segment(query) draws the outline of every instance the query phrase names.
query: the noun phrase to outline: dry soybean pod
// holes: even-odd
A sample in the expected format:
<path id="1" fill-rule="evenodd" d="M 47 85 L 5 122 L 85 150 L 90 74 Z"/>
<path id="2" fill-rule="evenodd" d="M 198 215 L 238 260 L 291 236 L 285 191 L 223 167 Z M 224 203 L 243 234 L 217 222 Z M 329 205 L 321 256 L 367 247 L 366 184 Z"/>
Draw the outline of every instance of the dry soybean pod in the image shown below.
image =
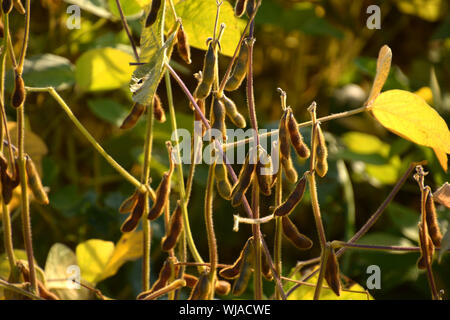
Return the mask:
<path id="1" fill-rule="evenodd" d="M 157 291 L 158 290 L 166 286 L 167 283 L 172 275 L 172 271 L 174 270 L 174 258 L 173 258 L 168 257 L 165 261 L 163 265 L 160 270 L 158 279 L 155 282 L 150 291 L 151 292 Z"/>
<path id="2" fill-rule="evenodd" d="M 15 83 L 13 92 L 11 98 L 11 102 L 13 107 L 17 108 L 21 106 L 24 103 L 26 94 L 24 81 L 23 80 L 22 75 L 16 72 L 15 77 Z"/>
<path id="3" fill-rule="evenodd" d="M 289 113 L 289 109 L 286 109 L 284 112 L 279 124 L 278 138 L 280 151 L 280 157 L 282 158 L 286 158 L 286 159 L 290 158 L 290 146 L 288 134 L 289 134 L 287 126 L 287 120 Z"/>
<path id="4" fill-rule="evenodd" d="M 194 93 L 196 99 L 204 99 L 209 96 L 211 91 L 215 76 L 217 65 L 217 57 L 215 49 L 213 43 L 213 41 L 209 41 L 208 49 L 205 55 L 203 68 L 201 80 L 198 85 Z"/>
<path id="5" fill-rule="evenodd" d="M 223 94 L 221 98 L 223 102 L 225 107 L 226 113 L 229 118 L 233 123 L 235 125 L 239 128 L 245 128 L 246 126 L 246 121 L 244 117 L 238 110 L 235 103 L 229 98 L 227 97 Z"/>
<path id="6" fill-rule="evenodd" d="M 249 0 L 247 1 L 246 12 L 247 16 L 250 18 L 253 14 L 256 8 L 256 1 L 254 0 Z"/>
<path id="7" fill-rule="evenodd" d="M 305 191 L 306 187 L 306 175 L 303 175 L 292 192 L 290 194 L 286 200 L 279 206 L 274 210 L 274 215 L 279 216 L 286 216 L 290 214 L 300 202 L 301 201 Z"/>
<path id="8" fill-rule="evenodd" d="M 221 99 L 218 99 L 217 96 L 214 96 L 213 108 L 212 113 L 212 129 L 218 130 L 218 131 L 222 133 L 222 137 L 223 141 L 226 141 L 226 126 L 225 122 L 226 112 L 224 104 Z"/>
<path id="9" fill-rule="evenodd" d="M 287 125 L 291 142 L 298 156 L 302 159 L 307 159 L 310 155 L 310 151 L 308 147 L 303 140 L 303 138 L 299 130 L 297 121 L 296 120 L 293 114 L 292 110 L 290 110 L 289 115 L 287 121 Z"/>
<path id="10" fill-rule="evenodd" d="M 177 47 L 179 55 L 187 64 L 191 64 L 191 55 L 190 46 L 188 41 L 188 37 L 185 31 L 184 30 L 183 25 L 180 23 L 179 29 L 178 29 L 176 37 L 177 37 Z"/>
<path id="11" fill-rule="evenodd" d="M 145 26 L 147 28 L 153 25 L 155 22 L 157 18 L 158 12 L 161 6 L 161 0 L 153 0 L 152 2 L 150 11 L 146 19 Z"/>
<path id="12" fill-rule="evenodd" d="M 149 220 L 154 220 L 158 218 L 163 212 L 164 207 L 168 204 L 171 186 L 171 179 L 174 168 L 172 157 L 172 147 L 170 143 L 166 143 L 168 150 L 170 165 L 170 167 L 168 171 L 164 173 L 161 181 L 156 191 L 156 198 L 154 203 L 149 212 L 148 217 Z"/>
<path id="13" fill-rule="evenodd" d="M 233 69 L 232 73 L 229 78 L 228 78 L 224 88 L 227 91 L 233 91 L 239 88 L 243 81 L 245 77 L 247 72 L 248 60 L 248 45 L 245 39 L 242 43 L 237 60 Z"/>
<path id="14" fill-rule="evenodd" d="M 48 204 L 49 200 L 46 192 L 43 186 L 40 178 L 33 161 L 32 160 L 29 156 L 26 156 L 26 172 L 28 179 L 28 183 L 36 201 L 41 204 Z"/>
<path id="15" fill-rule="evenodd" d="M 251 276 L 254 257 L 254 246 L 253 237 L 251 237 L 249 244 L 246 249 L 244 253 L 243 260 L 240 266 L 239 274 L 238 278 L 234 281 L 232 289 L 232 295 L 238 296 L 242 294 L 245 290 L 247 288 L 248 282 Z"/>
<path id="16" fill-rule="evenodd" d="M 139 192 L 137 189 L 131 196 L 124 200 L 119 208 L 119 212 L 125 214 L 130 212 L 135 208 L 138 201 L 139 196 Z"/>
<path id="17" fill-rule="evenodd" d="M 4 14 L 9 14 L 11 12 L 13 5 L 13 4 L 12 0 L 2 0 L 2 10 Z"/>
<path id="18" fill-rule="evenodd" d="M 210 289 L 210 284 L 209 273 L 207 272 L 203 272 L 199 277 L 197 282 L 190 295 L 189 300 L 206 300 L 209 295 Z"/>
<path id="19" fill-rule="evenodd" d="M 182 230 L 183 222 L 182 212 L 181 207 L 178 200 L 176 208 L 173 214 L 171 215 L 167 232 L 163 238 L 161 242 L 163 252 L 164 251 L 169 251 L 174 248 L 177 242 Z"/>
<path id="20" fill-rule="evenodd" d="M 190 274 L 184 273 L 183 276 L 183 280 L 187 281 L 186 282 L 186 286 L 190 288 L 194 288 L 196 285 L 198 281 L 198 278 L 195 276 Z"/>
<path id="21" fill-rule="evenodd" d="M 239 256 L 233 264 L 234 265 L 228 266 L 230 267 L 223 268 L 219 271 L 219 275 L 224 278 L 229 280 L 234 279 L 238 277 L 241 264 L 244 259 L 245 255 L 246 255 L 248 250 L 252 250 L 251 245 L 252 237 L 250 237 L 246 242 L 242 250 L 241 251 Z"/>
<path id="22" fill-rule="evenodd" d="M 247 0 L 237 0 L 235 4 L 234 11 L 234 12 L 237 17 L 241 17 L 244 13 L 247 5 Z"/>
<path id="23" fill-rule="evenodd" d="M 158 96 L 155 92 L 153 99 L 153 108 L 154 116 L 157 121 L 161 123 L 164 123 L 166 120 L 165 112 L 160 99 L 159 94 Z"/>
<path id="24" fill-rule="evenodd" d="M 390 48 L 385 44 L 380 50 L 378 55 L 376 73 L 370 93 L 365 105 L 368 106 L 372 104 L 376 97 L 380 94 L 381 90 L 384 85 L 389 74 L 392 58 L 392 52 Z"/>
<path id="25" fill-rule="evenodd" d="M 428 186 L 424 187 L 428 190 L 428 194 L 426 198 L 425 210 L 426 214 L 426 220 L 428 231 L 428 233 L 431 238 L 433 243 L 436 247 L 440 247 L 441 245 L 442 236 L 437 219 L 437 215 L 435 206 L 432 193 L 431 192 L 431 188 Z"/>
<path id="26" fill-rule="evenodd" d="M 11 179 L 7 171 L 7 165 L 8 167 L 7 161 L 3 154 L 0 154 L 0 175 L 2 190 L 2 196 L 5 203 L 5 204 L 9 204 L 11 200 L 12 196 L 12 192 Z"/>
<path id="27" fill-rule="evenodd" d="M 145 105 L 143 105 L 139 103 L 134 103 L 130 112 L 121 124 L 120 129 L 128 129 L 134 127 L 137 122 L 145 110 Z"/>
<path id="28" fill-rule="evenodd" d="M 298 248 L 302 250 L 310 249 L 312 247 L 313 243 L 309 238 L 299 232 L 297 228 L 294 224 L 287 216 L 283 216 L 282 219 L 282 224 L 283 234 Z"/>
<path id="29" fill-rule="evenodd" d="M 268 258 L 266 254 L 263 254 L 262 261 L 261 270 L 262 268 L 262 273 L 265 278 L 270 281 L 273 280 L 273 276 L 272 271 L 270 267 Z"/>
<path id="30" fill-rule="evenodd" d="M 258 161 L 256 167 L 256 175 L 260 191 L 265 195 L 268 196 L 271 194 L 272 180 L 272 163 L 271 158 L 263 147 L 258 146 Z"/>
<path id="31" fill-rule="evenodd" d="M 222 280 L 218 280 L 220 281 L 216 281 L 215 286 L 215 293 L 219 295 L 227 295 L 230 293 L 231 289 L 231 285 L 228 281 Z"/>
<path id="32" fill-rule="evenodd" d="M 139 192 L 137 202 L 130 215 L 129 216 L 122 225 L 121 227 L 121 231 L 124 232 L 130 232 L 134 230 L 137 226 L 141 217 L 142 217 L 144 211 L 145 205 L 145 200 L 146 194 L 144 193 Z"/>
<path id="33" fill-rule="evenodd" d="M 325 139 L 319 123 L 317 123 L 316 132 L 317 136 L 316 137 L 317 140 L 316 145 L 316 159 L 315 170 L 317 174 L 321 177 L 325 176 L 328 170 L 328 163 L 327 159 L 328 155 L 328 152 Z"/>
<path id="34" fill-rule="evenodd" d="M 23 15 L 24 14 L 26 13 L 25 9 L 22 4 L 20 0 L 13 0 L 13 4 L 15 8 L 19 13 Z"/>
<path id="35" fill-rule="evenodd" d="M 216 180 L 216 184 L 217 190 L 221 197 L 227 200 L 231 200 L 231 193 L 232 187 L 229 181 L 225 164 L 223 162 L 221 163 L 216 163 L 215 165 L 214 172 Z"/>
<path id="36" fill-rule="evenodd" d="M 418 227 L 419 231 L 419 238 L 420 250 L 421 254 L 417 262 L 417 264 L 418 268 L 423 270 L 427 268 L 427 259 L 430 266 L 432 264 L 432 260 L 434 253 L 435 248 L 431 238 L 428 233 L 426 227 L 427 226 L 422 224 L 424 223 L 419 223 Z"/>
<path id="37" fill-rule="evenodd" d="M 340 276 L 339 265 L 336 255 L 333 248 L 331 246 L 327 261 L 326 266 L 324 277 L 329 286 L 337 296 L 340 296 L 341 286 Z"/>
<path id="38" fill-rule="evenodd" d="M 231 203 L 233 207 L 237 207 L 241 204 L 243 195 L 244 195 L 251 183 L 256 167 L 256 161 L 254 161 L 254 152 L 252 148 L 247 155 L 245 162 L 242 167 L 237 181 L 233 188 L 231 196 Z"/>

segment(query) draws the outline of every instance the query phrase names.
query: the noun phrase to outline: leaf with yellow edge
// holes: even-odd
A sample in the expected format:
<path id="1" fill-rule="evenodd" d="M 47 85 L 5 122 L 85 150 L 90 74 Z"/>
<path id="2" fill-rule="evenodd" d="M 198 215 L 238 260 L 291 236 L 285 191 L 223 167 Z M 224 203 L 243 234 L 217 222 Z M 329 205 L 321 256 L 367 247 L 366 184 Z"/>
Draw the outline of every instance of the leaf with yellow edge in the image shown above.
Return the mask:
<path id="1" fill-rule="evenodd" d="M 373 298 L 363 287 L 356 283 L 353 284 L 348 287 L 341 290 L 340 296 L 337 296 L 331 289 L 327 287 L 325 280 L 321 291 L 319 300 L 374 300 Z M 302 285 L 289 295 L 288 300 L 313 300 L 315 288 L 315 286 L 310 286 L 317 284 L 318 274 L 317 272 L 312 278 L 307 281 L 305 281 L 311 285 Z M 291 279 L 296 280 L 300 280 L 300 273 L 298 273 Z M 290 288 L 296 283 L 289 282 L 285 290 Z"/>
<path id="2" fill-rule="evenodd" d="M 384 127 L 398 135 L 417 144 L 426 146 L 438 151 L 439 154 L 446 153 L 450 153 L 450 132 L 446 123 L 442 117 L 420 97 L 416 94 L 401 90 L 389 90 L 378 96 L 370 108 L 373 115 Z"/>
<path id="3" fill-rule="evenodd" d="M 124 263 L 128 261 L 137 259 L 141 257 L 143 252 L 143 231 L 138 231 L 136 232 L 124 233 L 123 235 L 116 245 L 115 249 L 102 274 L 97 280 L 100 281 L 116 274 L 119 269 Z"/>
<path id="4" fill-rule="evenodd" d="M 448 166 L 448 160 L 447 153 L 438 148 L 433 148 L 433 150 L 441 166 L 444 170 L 446 172 L 447 172 Z"/>
<path id="5" fill-rule="evenodd" d="M 392 56 L 392 52 L 390 48 L 386 45 L 385 45 L 380 49 L 377 61 L 376 73 L 370 93 L 365 105 L 371 105 L 376 97 L 380 94 L 381 90 L 385 83 L 388 77 L 391 65 Z"/>
<path id="6" fill-rule="evenodd" d="M 98 282 L 101 278 L 106 266 L 108 263 L 114 251 L 114 243 L 110 241 L 106 241 L 97 239 L 91 239 L 79 244 L 76 248 L 76 255 L 77 259 L 81 272 L 81 277 L 85 280 L 89 282 L 94 284 Z"/>

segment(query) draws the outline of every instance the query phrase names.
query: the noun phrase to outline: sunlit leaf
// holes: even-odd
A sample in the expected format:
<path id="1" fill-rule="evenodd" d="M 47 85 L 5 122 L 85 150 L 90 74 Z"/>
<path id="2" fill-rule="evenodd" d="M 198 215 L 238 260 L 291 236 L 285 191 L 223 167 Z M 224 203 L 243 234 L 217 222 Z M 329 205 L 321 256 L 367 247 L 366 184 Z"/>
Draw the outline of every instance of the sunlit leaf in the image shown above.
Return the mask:
<path id="1" fill-rule="evenodd" d="M 141 257 L 143 253 L 143 231 L 136 231 L 138 232 L 125 233 L 118 242 L 102 274 L 98 279 L 98 282 L 106 278 L 113 276 L 125 262 L 137 259 Z"/>
<path id="2" fill-rule="evenodd" d="M 326 286 L 326 282 L 324 280 L 324 285 L 321 290 L 320 296 L 320 300 L 373 300 L 373 298 L 363 287 L 356 283 L 353 284 L 341 291 L 340 296 L 335 295 L 333 291 Z M 313 300 L 315 290 L 315 286 L 302 285 L 294 291 L 290 296 L 289 294 L 288 300 Z M 318 273 L 306 282 L 312 284 L 316 285 L 318 277 Z M 298 272 L 293 278 L 293 280 L 300 280 L 301 276 Z M 291 287 L 295 284 L 291 282 L 287 284 L 287 288 Z"/>
<path id="3" fill-rule="evenodd" d="M 176 14 L 182 19 L 183 27 L 189 38 L 189 42 L 191 46 L 205 50 L 207 50 L 206 39 L 213 36 L 216 13 L 216 1 L 183 0 L 175 4 Z M 221 39 L 221 54 L 228 56 L 232 56 L 238 43 L 246 24 L 244 20 L 235 17 L 232 5 L 228 1 L 223 1 L 220 7 L 220 14 L 218 24 L 224 23 L 226 26 L 224 33 Z M 173 16 L 170 12 L 167 16 L 166 28 L 171 28 L 175 22 Z"/>
<path id="4" fill-rule="evenodd" d="M 374 99 L 378 96 L 388 77 L 390 71 L 392 56 L 392 52 L 390 48 L 386 45 L 385 45 L 380 49 L 377 61 L 376 73 L 370 93 L 366 103 L 366 105 L 371 105 Z"/>
<path id="5" fill-rule="evenodd" d="M 93 14 L 99 17 L 109 19 L 113 18 L 113 16 L 106 8 L 106 0 L 64 0 L 66 3 L 78 5 L 81 9 Z"/>
<path id="6" fill-rule="evenodd" d="M 102 276 L 102 274 L 112 255 L 114 250 L 114 244 L 113 242 L 96 239 L 91 239 L 79 244 L 76 249 L 76 255 L 79 266 L 81 270 L 81 274 L 82 278 L 89 282 L 93 283 L 97 283 Z"/>
<path id="7" fill-rule="evenodd" d="M 398 0 L 394 3 L 396 3 L 400 11 L 404 13 L 417 16 L 425 20 L 433 22 L 438 20 L 446 12 L 446 8 L 448 8 L 448 3 L 444 0 Z"/>
<path id="8" fill-rule="evenodd" d="M 415 91 L 414 93 L 419 96 L 423 99 L 429 104 L 432 104 L 433 102 L 433 94 L 431 89 L 429 88 L 431 87 L 422 87 Z"/>
<path id="9" fill-rule="evenodd" d="M 139 3 L 138 0 L 120 0 L 121 7 L 125 16 L 126 16 L 128 20 L 132 19 L 133 18 L 139 18 L 140 15 L 142 11 L 142 7 Z M 120 16 L 119 12 L 117 8 L 116 0 L 108 0 L 108 3 L 110 11 L 115 17 L 120 18 Z"/>
<path id="10" fill-rule="evenodd" d="M 86 52 L 81 55 L 76 62 L 76 77 L 77 85 L 83 90 L 88 91 L 111 90 L 120 88 L 126 86 L 130 78 L 134 68 L 128 64 L 135 60 L 131 55 L 120 50 L 106 47 L 106 48 L 93 49 Z"/>
<path id="11" fill-rule="evenodd" d="M 450 133 L 446 123 L 436 111 L 431 107 L 420 97 L 412 93 L 401 90 L 391 90 L 381 94 L 372 105 L 371 110 L 375 118 L 385 127 L 398 135 L 415 143 L 436 149 L 441 150 L 446 153 L 450 153 Z"/>
<path id="12" fill-rule="evenodd" d="M 450 184 L 447 182 L 440 187 L 440 188 L 433 193 L 433 200 L 436 201 L 445 206 L 448 208 L 450 208 Z"/>
<path id="13" fill-rule="evenodd" d="M 82 300 L 92 298 L 92 293 L 87 289 L 83 287 L 75 288 L 73 282 L 68 278 L 73 278 L 78 267 L 77 264 L 77 259 L 75 253 L 69 248 L 63 244 L 55 243 L 51 248 L 48 254 L 45 266 L 45 273 L 47 280 L 47 288 L 58 295 L 61 299 L 74 300 Z"/>

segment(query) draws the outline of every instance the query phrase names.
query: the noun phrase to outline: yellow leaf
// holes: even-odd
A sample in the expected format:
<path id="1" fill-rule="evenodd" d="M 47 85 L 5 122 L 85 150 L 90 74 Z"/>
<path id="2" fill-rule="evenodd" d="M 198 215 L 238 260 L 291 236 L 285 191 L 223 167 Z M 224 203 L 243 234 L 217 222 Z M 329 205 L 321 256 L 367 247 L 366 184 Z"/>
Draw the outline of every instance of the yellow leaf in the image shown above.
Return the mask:
<path id="1" fill-rule="evenodd" d="M 450 153 L 450 133 L 447 125 L 440 115 L 421 98 L 417 95 L 403 90 L 390 90 L 379 95 L 374 102 L 370 109 L 375 118 L 385 127 L 396 134 L 415 143 L 436 149 L 446 153 Z"/>
<path id="2" fill-rule="evenodd" d="M 97 280 L 100 281 L 116 274 L 119 268 L 126 262 L 130 260 L 134 260 L 140 258 L 143 253 L 143 231 L 136 231 L 138 232 L 125 233 L 118 242 L 111 257 L 102 274 Z"/>
<path id="3" fill-rule="evenodd" d="M 388 77 L 391 65 L 392 56 L 392 52 L 390 48 L 385 44 L 380 50 L 378 55 L 376 73 L 370 93 L 365 105 L 371 105 L 376 97 L 380 94 L 381 90 L 385 83 Z"/>
<path id="4" fill-rule="evenodd" d="M 433 104 L 433 96 L 431 88 L 424 86 L 426 87 L 422 87 L 414 93 L 421 97 L 429 104 Z"/>
<path id="5" fill-rule="evenodd" d="M 114 249 L 114 243 L 110 241 L 106 241 L 97 239 L 92 239 L 82 243 L 77 246 L 76 251 L 76 255 L 79 267 L 81 271 L 81 275 L 83 279 L 94 284 L 98 282 L 113 253 Z"/>
<path id="6" fill-rule="evenodd" d="M 434 151 L 436 156 L 438 160 L 445 172 L 447 172 L 448 166 L 448 160 L 446 152 L 443 151 L 437 148 L 433 148 L 433 152 Z"/>
<path id="7" fill-rule="evenodd" d="M 433 22 L 439 20 L 447 11 L 448 5 L 446 1 L 440 0 L 397 0 L 396 2 L 399 9 L 401 11 L 404 13 L 417 16 L 425 20 Z"/>

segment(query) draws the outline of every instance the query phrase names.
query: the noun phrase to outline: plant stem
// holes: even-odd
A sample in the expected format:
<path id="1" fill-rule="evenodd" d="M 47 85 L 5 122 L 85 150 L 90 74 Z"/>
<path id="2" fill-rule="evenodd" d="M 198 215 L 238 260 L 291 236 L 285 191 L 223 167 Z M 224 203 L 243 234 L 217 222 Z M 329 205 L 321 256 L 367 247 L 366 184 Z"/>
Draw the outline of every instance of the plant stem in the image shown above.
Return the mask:
<path id="1" fill-rule="evenodd" d="M 313 300 L 319 300 L 324 278 L 324 276 L 326 269 L 327 262 L 329 254 L 329 249 L 330 247 L 328 243 L 326 243 L 325 246 L 322 251 L 321 257 L 319 274 L 317 282 L 315 288 Z"/>
<path id="2" fill-rule="evenodd" d="M 26 0 L 25 24 L 25 28 L 24 26 L 25 31 L 24 36 L 23 43 L 20 56 L 19 59 L 19 63 L 17 67 L 17 73 L 21 75 L 23 71 L 23 67 L 27 50 L 29 37 L 30 21 L 30 0 Z"/>
<path id="3" fill-rule="evenodd" d="M 136 60 L 138 63 L 140 62 L 138 52 L 137 54 L 137 49 L 131 33 L 130 29 L 128 25 L 121 6 L 120 1 L 121 0 L 116 0 L 116 3 L 120 16 L 123 26 L 126 32 L 133 50 L 134 55 Z"/>
<path id="4" fill-rule="evenodd" d="M 34 257 L 32 241 L 32 236 L 31 221 L 29 203 L 29 198 L 27 184 L 27 180 L 25 164 L 26 159 L 25 158 L 24 146 L 25 140 L 25 130 L 24 107 L 23 103 L 17 110 L 18 134 L 18 157 L 21 192 L 21 213 L 24 243 L 24 244 L 27 255 L 30 277 L 31 293 L 39 295 L 37 283 L 36 271 L 34 261 Z"/>
<path id="5" fill-rule="evenodd" d="M 5 289 L 10 290 L 23 295 L 32 299 L 39 300 L 44 300 L 44 299 L 30 292 L 18 287 L 17 286 L 6 281 L 2 279 L 0 279 L 0 287 L 4 287 Z"/>
<path id="6" fill-rule="evenodd" d="M 214 179 L 214 173 L 215 163 L 209 167 L 205 198 L 204 211 L 204 215 L 206 227 L 208 243 L 209 252 L 210 268 L 209 272 L 210 284 L 210 295 L 209 299 L 214 300 L 214 293 L 216 274 L 216 270 L 218 261 L 217 252 L 217 243 L 214 231 L 213 215 Z"/>
<path id="7" fill-rule="evenodd" d="M 183 228 L 186 235 L 188 245 L 192 255 L 195 261 L 200 262 L 204 262 L 200 255 L 195 245 L 192 235 L 189 222 L 189 218 L 187 208 L 187 200 L 185 190 L 183 171 L 181 160 L 180 150 L 178 145 L 174 145 L 176 150 L 177 164 L 177 170 L 179 182 L 179 189 L 181 201 L 181 206 L 183 217 Z M 165 80 L 168 99 L 169 104 L 170 122 L 171 120 L 172 131 L 177 144 L 179 143 L 179 139 L 177 129 L 176 117 L 174 108 L 172 90 L 169 71 L 166 71 L 165 76 Z M 203 270 L 203 267 L 200 269 Z"/>
<path id="8" fill-rule="evenodd" d="M 275 228 L 274 251 L 274 260 L 275 268 L 280 277 L 282 276 L 282 217 L 276 217 L 275 222 Z M 275 199 L 275 207 L 280 206 L 282 202 L 282 170 L 283 169 L 279 168 L 277 174 L 276 190 Z M 277 300 L 281 299 L 280 293 L 277 287 L 275 287 L 275 296 Z"/>
<path id="9" fill-rule="evenodd" d="M 26 87 L 26 90 L 30 92 L 48 92 L 56 101 L 62 108 L 70 119 L 81 133 L 91 144 L 95 148 L 97 152 L 101 154 L 110 165 L 120 174 L 127 180 L 132 184 L 141 192 L 148 192 L 152 200 L 156 199 L 155 198 L 155 192 L 148 186 L 143 184 L 122 167 L 104 150 L 90 133 L 89 133 L 72 112 L 70 108 L 56 91 L 53 87 L 38 88 L 32 87 Z"/>
<path id="10" fill-rule="evenodd" d="M 335 240 L 331 242 L 331 246 L 334 248 L 340 248 L 357 249 L 364 250 L 387 251 L 410 252 L 420 252 L 420 247 L 398 246 L 389 246 L 371 245 L 357 244 L 340 241 Z M 440 250 L 440 248 L 436 248 L 436 250 Z M 445 250 L 450 252 L 450 249 Z"/>
<path id="11" fill-rule="evenodd" d="M 367 221 L 360 229 L 346 244 L 352 244 L 358 240 L 373 226 L 389 204 L 401 188 L 411 173 L 418 164 L 423 164 L 426 162 L 422 161 L 423 162 L 413 162 L 406 171 L 389 194 L 387 198 L 383 202 Z M 317 263 L 320 261 L 320 258 L 314 258 L 316 259 L 311 259 L 306 262 L 299 263 L 299 266 L 304 266 Z M 290 289 L 286 294 L 288 296 L 294 292 L 302 284 L 297 284 Z M 345 246 L 336 252 L 336 257 L 339 258 L 347 249 Z M 319 271 L 315 270 L 305 276 L 305 281 L 306 281 L 315 275 Z"/>
<path id="12" fill-rule="evenodd" d="M 150 198 L 146 197 L 144 209 L 144 212 L 141 219 L 142 223 L 143 233 L 143 272 L 142 276 L 143 286 L 143 291 L 147 291 L 150 290 L 150 263 L 151 241 L 151 224 L 147 217 L 149 212 L 149 199 Z M 141 179 L 141 183 L 145 185 L 149 185 L 150 181 L 150 169 L 152 153 L 153 139 L 153 126 L 154 122 L 153 103 L 149 106 L 150 110 L 147 110 L 147 126 L 145 142 L 144 149 L 144 164 L 143 171 Z"/>

